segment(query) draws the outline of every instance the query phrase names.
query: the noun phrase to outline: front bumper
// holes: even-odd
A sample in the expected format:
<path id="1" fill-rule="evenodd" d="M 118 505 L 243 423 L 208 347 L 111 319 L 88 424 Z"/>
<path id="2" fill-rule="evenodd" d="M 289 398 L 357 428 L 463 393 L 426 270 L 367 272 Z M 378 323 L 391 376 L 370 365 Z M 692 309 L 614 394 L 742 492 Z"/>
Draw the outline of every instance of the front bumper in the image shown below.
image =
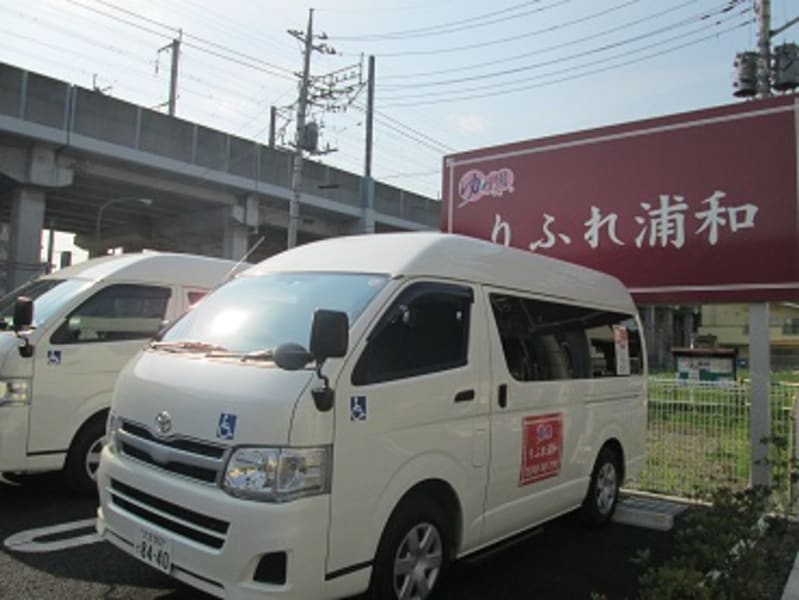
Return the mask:
<path id="1" fill-rule="evenodd" d="M 28 466 L 26 453 L 29 409 L 28 405 L 9 404 L 0 407 L 0 473 L 26 471 Z"/>
<path id="2" fill-rule="evenodd" d="M 219 598 L 264 599 L 272 598 L 295 599 L 332 598 L 362 591 L 363 582 L 350 578 L 337 579 L 333 584 L 325 580 L 325 569 L 329 508 L 329 496 L 311 497 L 281 504 L 272 504 L 233 498 L 215 486 L 200 484 L 119 456 L 105 448 L 97 476 L 100 495 L 97 529 L 102 538 L 134 555 L 134 541 L 143 527 L 169 539 L 172 547 L 172 576 Z M 266 553 L 285 552 L 287 557 L 285 584 L 257 583 L 254 578 L 258 563 Z M 220 540 L 194 533 L 195 522 L 207 523 L 207 527 L 220 531 L 227 523 L 226 532 L 219 534 Z"/>

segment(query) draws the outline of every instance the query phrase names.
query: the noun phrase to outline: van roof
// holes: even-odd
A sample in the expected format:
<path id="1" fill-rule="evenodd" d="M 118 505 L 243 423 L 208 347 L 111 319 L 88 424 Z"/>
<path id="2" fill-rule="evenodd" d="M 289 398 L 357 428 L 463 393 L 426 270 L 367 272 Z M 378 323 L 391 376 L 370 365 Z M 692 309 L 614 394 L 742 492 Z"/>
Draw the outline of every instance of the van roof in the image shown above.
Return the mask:
<path id="1" fill-rule="evenodd" d="M 109 280 L 152 282 L 165 282 L 189 286 L 213 287 L 221 283 L 225 277 L 236 265 L 235 261 L 189 254 L 149 252 L 105 256 L 93 259 L 64 268 L 43 277 L 51 279 L 64 279 L 68 278 L 83 279 L 92 281 Z"/>
<path id="2" fill-rule="evenodd" d="M 393 277 L 410 276 L 434 276 L 457 280 L 477 282 L 498 287 L 529 291 L 546 296 L 585 301 L 598 306 L 624 308 L 634 312 L 635 308 L 629 293 L 620 281 L 614 277 L 586 267 L 461 235 L 433 232 L 404 232 L 338 237 L 310 243 L 279 254 L 259 263 L 245 272 L 247 276 L 277 271 L 318 271 L 384 273 Z"/>

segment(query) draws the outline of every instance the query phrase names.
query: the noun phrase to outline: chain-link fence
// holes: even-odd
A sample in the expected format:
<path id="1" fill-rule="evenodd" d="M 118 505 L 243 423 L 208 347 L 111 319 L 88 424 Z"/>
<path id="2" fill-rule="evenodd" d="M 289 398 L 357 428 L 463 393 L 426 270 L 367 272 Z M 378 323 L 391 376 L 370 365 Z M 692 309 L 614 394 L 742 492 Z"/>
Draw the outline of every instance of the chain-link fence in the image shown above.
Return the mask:
<path id="1" fill-rule="evenodd" d="M 637 480 L 629 483 L 629 487 L 670 495 L 694 496 L 722 486 L 741 489 L 749 485 L 751 461 L 750 432 L 750 385 L 731 382 L 692 382 L 674 379 L 649 379 L 649 394 L 647 459 L 645 468 Z M 771 386 L 771 445 L 770 460 L 774 485 L 781 491 L 780 496 L 785 505 L 792 504 L 789 468 L 794 454 L 796 405 L 799 388 L 783 384 Z"/>

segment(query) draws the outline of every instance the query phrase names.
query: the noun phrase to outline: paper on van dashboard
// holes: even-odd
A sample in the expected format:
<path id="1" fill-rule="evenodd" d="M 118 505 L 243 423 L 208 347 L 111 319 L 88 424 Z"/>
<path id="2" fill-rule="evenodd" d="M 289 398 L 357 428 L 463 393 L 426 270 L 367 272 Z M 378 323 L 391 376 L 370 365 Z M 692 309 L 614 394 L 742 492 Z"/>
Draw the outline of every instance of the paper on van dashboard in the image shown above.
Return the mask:
<path id="1" fill-rule="evenodd" d="M 616 367 L 616 375 L 630 375 L 630 359 L 628 339 L 628 333 L 625 325 L 613 325 L 613 331 L 615 347 Z"/>

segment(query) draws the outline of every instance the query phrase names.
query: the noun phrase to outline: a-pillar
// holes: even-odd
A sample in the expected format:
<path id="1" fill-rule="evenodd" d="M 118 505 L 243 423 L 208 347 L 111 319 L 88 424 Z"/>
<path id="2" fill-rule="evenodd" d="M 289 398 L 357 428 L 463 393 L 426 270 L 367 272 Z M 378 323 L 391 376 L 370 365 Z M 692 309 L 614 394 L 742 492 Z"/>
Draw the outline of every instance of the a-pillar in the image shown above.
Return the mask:
<path id="1" fill-rule="evenodd" d="M 8 250 L 8 277 L 7 290 L 15 288 L 43 272 L 43 266 L 41 258 L 41 239 L 44 221 L 46 193 L 42 190 L 34 187 L 27 186 L 14 189 L 11 193 L 11 211 Z"/>

